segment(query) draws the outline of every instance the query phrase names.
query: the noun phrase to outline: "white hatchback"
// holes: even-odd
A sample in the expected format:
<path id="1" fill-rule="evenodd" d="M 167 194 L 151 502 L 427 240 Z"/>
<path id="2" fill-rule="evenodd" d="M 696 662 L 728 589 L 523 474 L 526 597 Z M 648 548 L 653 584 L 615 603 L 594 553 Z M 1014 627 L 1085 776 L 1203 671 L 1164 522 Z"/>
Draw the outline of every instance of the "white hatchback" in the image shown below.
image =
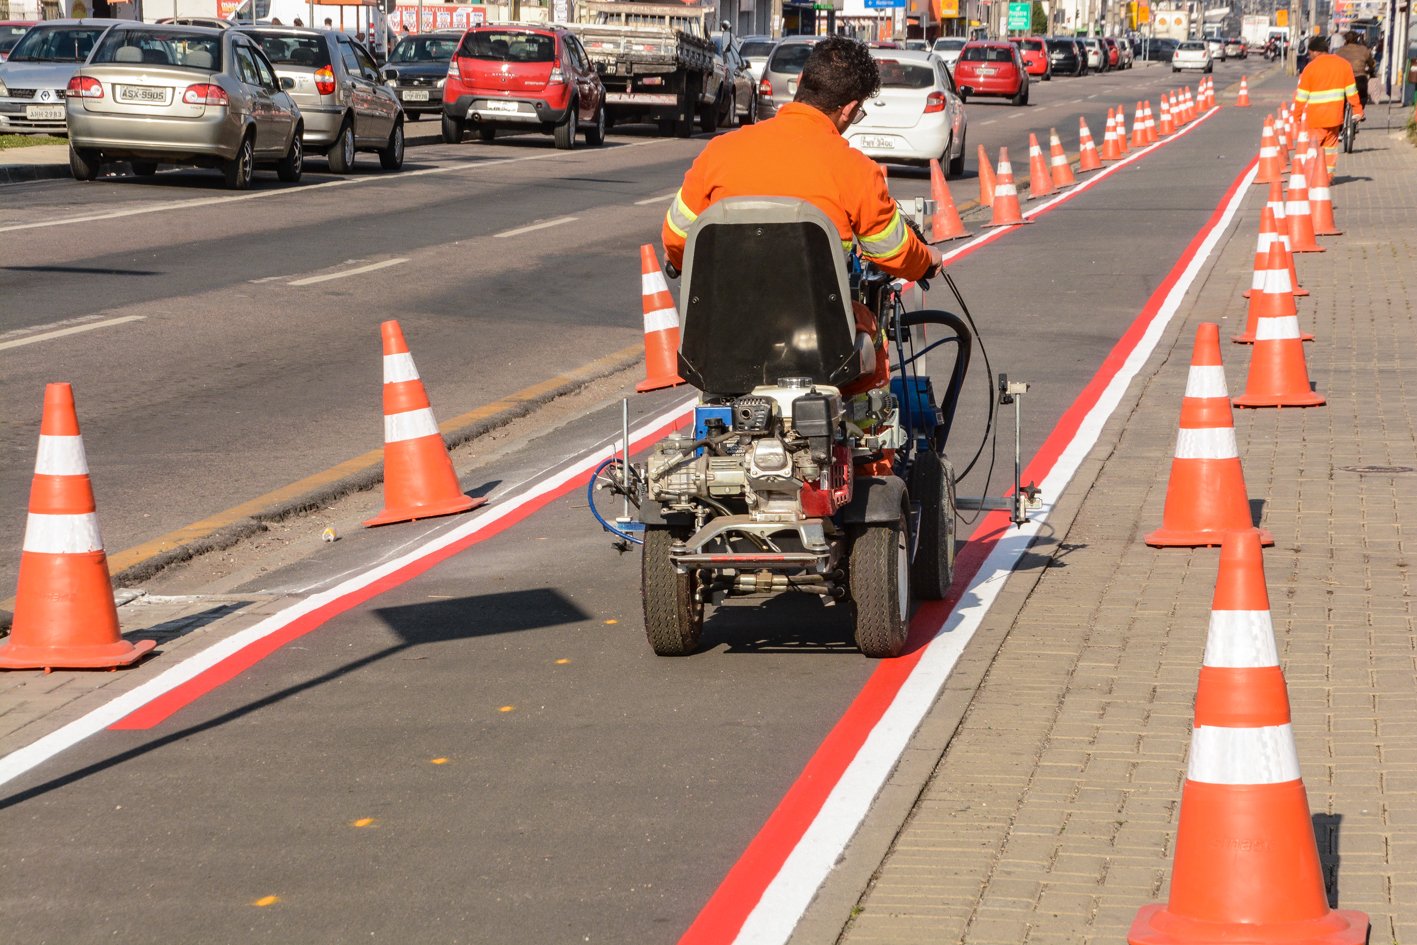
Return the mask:
<path id="1" fill-rule="evenodd" d="M 926 165 L 932 159 L 939 159 L 948 177 L 963 174 L 967 129 L 965 108 L 955 89 L 951 75 L 940 58 L 931 52 L 897 49 L 871 49 L 880 70 L 881 88 L 878 94 L 864 104 L 865 118 L 846 130 L 847 141 L 855 148 L 883 163 Z"/>
<path id="2" fill-rule="evenodd" d="M 935 40 L 931 51 L 935 53 L 945 65 L 947 69 L 953 70 L 954 63 L 958 60 L 967 41 L 965 37 L 942 37 Z"/>
<path id="3" fill-rule="evenodd" d="M 1177 46 L 1172 58 L 1172 65 L 1173 73 L 1186 69 L 1194 69 L 1209 73 L 1213 72 L 1213 60 L 1206 42 L 1202 40 L 1186 40 Z"/>

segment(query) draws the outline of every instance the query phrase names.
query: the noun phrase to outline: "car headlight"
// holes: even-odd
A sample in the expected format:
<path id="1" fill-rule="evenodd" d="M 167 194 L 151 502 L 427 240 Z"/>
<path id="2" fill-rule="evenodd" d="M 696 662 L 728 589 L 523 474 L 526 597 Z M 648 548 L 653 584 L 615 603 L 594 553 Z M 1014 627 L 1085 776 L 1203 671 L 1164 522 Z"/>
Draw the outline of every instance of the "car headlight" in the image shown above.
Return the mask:
<path id="1" fill-rule="evenodd" d="M 2 79 L 0 79 L 0 97 L 8 97 L 9 93 L 7 87 Z"/>
<path id="2" fill-rule="evenodd" d="M 441 90 L 444 86 L 446 81 L 446 77 L 438 80 L 435 86 Z"/>

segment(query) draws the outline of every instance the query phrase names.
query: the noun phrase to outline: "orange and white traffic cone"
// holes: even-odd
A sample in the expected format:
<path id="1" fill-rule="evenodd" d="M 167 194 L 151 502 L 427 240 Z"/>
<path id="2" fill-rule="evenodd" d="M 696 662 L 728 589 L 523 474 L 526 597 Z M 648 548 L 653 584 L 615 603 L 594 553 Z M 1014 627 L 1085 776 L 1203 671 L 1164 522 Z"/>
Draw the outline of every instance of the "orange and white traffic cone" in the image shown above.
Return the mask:
<path id="1" fill-rule="evenodd" d="M 1252 295 L 1251 305 L 1260 300 L 1261 309 L 1255 332 L 1254 346 L 1244 394 L 1232 402 L 1238 407 L 1302 407 L 1324 405 L 1326 398 L 1311 389 L 1303 348 L 1302 338 L 1296 313 L 1286 314 L 1294 304 L 1288 293 L 1268 292 L 1271 283 L 1267 282 L 1265 293 Z M 1278 282 L 1281 274 L 1287 282 L 1280 247 L 1277 243 L 1270 250 L 1267 279 Z"/>
<path id="2" fill-rule="evenodd" d="M 398 322 L 391 320 L 381 323 L 383 359 L 384 468 L 384 510 L 362 524 L 369 527 L 460 513 L 481 506 L 487 500 L 468 496 L 463 493 L 428 397 Z"/>
<path id="3" fill-rule="evenodd" d="M 1145 537 L 1146 544 L 1159 547 L 1200 547 L 1220 544 L 1225 533 L 1236 530 L 1253 530 L 1249 502 L 1238 452 L 1219 343 L 1219 325 L 1203 322 L 1197 329 L 1164 508 L 1162 526 Z M 1266 545 L 1274 542 L 1269 532 L 1258 531 Z"/>
<path id="4" fill-rule="evenodd" d="M 1054 187 L 1059 189 L 1070 186 L 1077 182 L 1070 162 L 1064 150 L 1056 128 L 1050 128 L 1050 151 L 1049 158 L 1052 180 Z"/>
<path id="5" fill-rule="evenodd" d="M 1282 181 L 1284 170 L 1273 118 L 1267 116 L 1264 121 L 1259 156 L 1259 166 L 1254 184 L 1268 184 Z"/>
<path id="6" fill-rule="evenodd" d="M 1239 344 L 1253 344 L 1256 340 L 1260 317 L 1297 316 L 1292 283 L 1292 260 L 1278 232 L 1273 211 L 1267 206 L 1263 208 L 1251 289 L 1246 295 L 1249 300 L 1246 328 L 1243 332 L 1232 337 L 1233 342 Z M 1301 333 L 1301 341 L 1312 341 L 1314 336 Z M 1271 253 L 1277 251 L 1278 256 L 1277 268 L 1272 261 Z"/>
<path id="7" fill-rule="evenodd" d="M 1084 118 L 1079 116 L 1079 172 L 1087 172 L 1100 169 L 1103 165 L 1096 145 Z"/>
<path id="8" fill-rule="evenodd" d="M 998 165 L 991 220 L 986 226 L 992 227 L 1016 225 L 1031 222 L 1023 218 L 1011 165 L 1006 147 L 1001 147 Z"/>
<path id="9" fill-rule="evenodd" d="M 1236 102 L 1236 107 L 1250 107 L 1249 92 L 1248 88 L 1247 77 L 1242 75 Z"/>
<path id="10" fill-rule="evenodd" d="M 982 144 L 977 148 L 977 161 L 979 185 L 979 206 L 984 207 L 992 207 L 995 195 L 996 183 L 993 167 Z"/>
<path id="11" fill-rule="evenodd" d="M 1146 131 L 1146 143 L 1153 144 L 1159 140 L 1156 123 L 1151 104 L 1149 100 L 1144 103 L 1144 119 Z"/>
<path id="12" fill-rule="evenodd" d="M 0 669 L 111 668 L 130 665 L 155 648 L 155 641 L 127 642 L 121 636 L 111 580 L 96 515 L 96 506 L 77 418 L 72 389 L 68 383 L 53 383 L 46 386 L 37 455 L 19 568 L 18 585 L 10 637 L 0 645 Z"/>
<path id="13" fill-rule="evenodd" d="M 1290 251 L 1294 253 L 1324 252 L 1325 248 L 1317 243 L 1312 213 L 1308 198 L 1307 172 L 1303 162 L 1296 157 L 1290 176 L 1286 199 L 1285 213 L 1287 221 Z"/>
<path id="14" fill-rule="evenodd" d="M 1136 150 L 1146 146 L 1147 142 L 1143 107 L 1141 102 L 1136 102 L 1132 130 L 1131 149 Z"/>
<path id="15" fill-rule="evenodd" d="M 1116 161 L 1120 159 L 1122 155 L 1117 141 L 1117 121 L 1113 110 L 1109 107 L 1101 153 L 1102 160 L 1106 162 Z"/>
<path id="16" fill-rule="evenodd" d="M 1159 110 L 1160 114 L 1159 123 L 1159 133 L 1163 138 L 1172 135 L 1176 130 L 1168 100 L 1168 96 L 1162 94 L 1159 98 Z"/>
<path id="17" fill-rule="evenodd" d="M 1279 242 L 1283 247 L 1294 295 L 1296 298 L 1310 295 L 1309 291 L 1300 284 L 1289 238 L 1283 182 L 1277 181 L 1270 185 L 1266 206 L 1274 213 L 1276 231 Z"/>
<path id="18" fill-rule="evenodd" d="M 1283 214 L 1283 200 L 1282 187 L 1276 182 L 1271 185 L 1270 201 L 1262 208 L 1261 225 L 1257 240 L 1257 253 L 1254 265 L 1255 276 L 1251 288 L 1242 292 L 1242 297 L 1248 300 L 1261 284 L 1260 274 L 1267 268 L 1269 246 L 1276 241 L 1283 247 L 1293 296 L 1297 298 L 1310 295 L 1309 291 L 1299 284 L 1292 254 L 1288 250 L 1287 232 Z M 1252 335 L 1255 326 L 1252 320 L 1247 331 Z M 1305 340 L 1312 340 L 1312 336 L 1305 336 Z M 1266 216 L 1264 210 L 1269 210 L 1270 216 Z"/>
<path id="19" fill-rule="evenodd" d="M 930 242 L 935 243 L 966 237 L 970 235 L 964 228 L 938 160 L 932 159 L 930 163 L 931 185 L 931 195 L 935 205 L 935 211 L 931 223 Z"/>
<path id="20" fill-rule="evenodd" d="M 1115 133 L 1119 157 L 1125 156 L 1129 153 L 1128 138 L 1124 107 L 1119 106 L 1116 111 Z"/>
<path id="21" fill-rule="evenodd" d="M 641 247 L 642 295 L 646 358 L 646 379 L 635 386 L 638 392 L 648 392 L 677 386 L 686 383 L 677 372 L 680 331 L 677 309 L 657 257 L 654 246 L 644 243 Z"/>
<path id="22" fill-rule="evenodd" d="M 1055 193 L 1050 170 L 1047 160 L 1034 133 L 1030 133 L 1029 140 L 1029 157 L 1030 167 L 1029 190 L 1029 199 L 1037 199 L 1051 195 Z"/>
<path id="23" fill-rule="evenodd" d="M 1181 800 L 1168 902 L 1142 906 L 1126 936 L 1130 945 L 1210 945 L 1221 942 L 1252 945 L 1364 945 L 1370 921 L 1363 912 L 1330 909 L 1292 728 L 1290 704 L 1274 635 L 1260 545 L 1251 531 L 1229 534 L 1222 546 L 1202 666 L 1197 686 L 1190 750 Z"/>
<path id="24" fill-rule="evenodd" d="M 1314 159 L 1308 162 L 1311 175 L 1309 195 L 1313 226 L 1316 236 L 1331 236 L 1342 235 L 1342 231 L 1336 228 L 1330 187 L 1331 179 L 1326 162 L 1321 155 L 1315 155 Z"/>

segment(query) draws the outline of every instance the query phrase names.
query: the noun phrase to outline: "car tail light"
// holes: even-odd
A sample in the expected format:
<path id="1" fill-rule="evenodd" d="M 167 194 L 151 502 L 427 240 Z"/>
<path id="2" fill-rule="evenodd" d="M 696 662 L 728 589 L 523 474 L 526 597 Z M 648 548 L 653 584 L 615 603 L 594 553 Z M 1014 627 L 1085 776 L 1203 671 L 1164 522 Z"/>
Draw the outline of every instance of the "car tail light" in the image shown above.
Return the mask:
<path id="1" fill-rule="evenodd" d="M 930 93 L 927 97 L 924 112 L 927 114 L 941 112 L 945 110 L 946 104 L 946 98 L 943 92 L 936 91 Z"/>
<path id="2" fill-rule="evenodd" d="M 96 99 L 105 97 L 100 81 L 92 77 L 74 75 L 68 82 L 67 93 L 69 97 L 92 98 Z"/>
<path id="3" fill-rule="evenodd" d="M 331 65 L 326 65 L 317 70 L 313 76 L 318 93 L 322 95 L 328 95 L 334 93 L 336 86 L 336 81 Z"/>
<path id="4" fill-rule="evenodd" d="M 555 85 L 564 84 L 564 75 L 560 67 L 556 66 L 551 71 L 548 80 L 548 85 Z"/>
<path id="5" fill-rule="evenodd" d="M 182 96 L 182 101 L 187 104 L 200 105 L 227 106 L 229 102 L 227 93 L 219 85 L 203 83 L 188 86 Z"/>
<path id="6" fill-rule="evenodd" d="M 773 93 L 772 85 L 769 79 L 765 77 L 760 81 L 759 90 L 759 95 L 766 97 L 771 97 Z"/>
<path id="7" fill-rule="evenodd" d="M 460 70 L 456 58 L 450 60 L 447 75 L 447 79 L 461 80 Z"/>

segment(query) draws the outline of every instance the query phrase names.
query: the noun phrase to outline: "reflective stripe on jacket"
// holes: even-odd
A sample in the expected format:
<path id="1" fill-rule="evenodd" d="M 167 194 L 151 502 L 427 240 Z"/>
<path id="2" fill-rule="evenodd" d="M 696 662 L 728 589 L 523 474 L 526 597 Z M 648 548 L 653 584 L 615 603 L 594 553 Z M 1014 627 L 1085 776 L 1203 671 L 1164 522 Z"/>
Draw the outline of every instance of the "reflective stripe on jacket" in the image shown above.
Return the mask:
<path id="1" fill-rule="evenodd" d="M 889 192 L 883 171 L 873 160 L 849 145 L 825 114 L 810 105 L 792 103 L 782 107 L 776 117 L 712 139 L 692 165 L 665 218 L 661 233 L 669 262 L 681 269 L 688 228 L 707 207 L 721 199 L 739 196 L 778 196 L 805 199 L 821 209 L 835 223 L 845 248 L 858 243 L 862 255 L 894 275 L 912 279 L 921 277 L 930 267 L 930 256 L 924 244 L 909 230 Z"/>
<path id="2" fill-rule="evenodd" d="M 1324 53 L 1312 59 L 1302 72 L 1294 99 L 1296 106 L 1306 109 L 1307 124 L 1314 128 L 1332 128 L 1343 124 L 1343 104 L 1346 99 L 1356 114 L 1362 115 L 1363 109 L 1358 97 L 1353 69 L 1344 58 L 1330 53 Z"/>

